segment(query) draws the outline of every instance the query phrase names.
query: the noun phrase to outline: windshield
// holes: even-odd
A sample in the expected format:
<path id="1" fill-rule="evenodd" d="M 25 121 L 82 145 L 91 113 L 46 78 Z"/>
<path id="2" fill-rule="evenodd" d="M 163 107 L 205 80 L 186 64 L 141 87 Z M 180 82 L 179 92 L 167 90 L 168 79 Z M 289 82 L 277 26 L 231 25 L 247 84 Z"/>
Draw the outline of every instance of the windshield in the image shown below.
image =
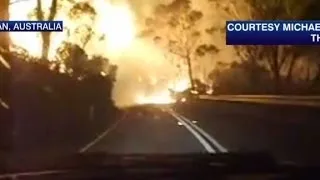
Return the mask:
<path id="1" fill-rule="evenodd" d="M 226 45 L 226 21 L 235 20 L 298 20 L 319 19 L 320 2 L 315 0 L 174 0 L 27 0 L 16 1 L 0 0 L 0 18 L 4 20 L 63 21 L 63 32 L 43 31 L 39 32 L 0 32 L 0 73 L 0 110 L 1 114 L 0 129 L 0 146 L 2 155 L 15 157 L 33 155 L 40 157 L 46 157 L 57 154 L 89 154 L 99 152 L 111 154 L 200 154 L 268 152 L 279 162 L 294 162 L 300 164 L 319 164 L 320 140 L 320 59 L 318 46 L 278 45 Z M 0 24 L 1 31 L 5 26 Z"/>

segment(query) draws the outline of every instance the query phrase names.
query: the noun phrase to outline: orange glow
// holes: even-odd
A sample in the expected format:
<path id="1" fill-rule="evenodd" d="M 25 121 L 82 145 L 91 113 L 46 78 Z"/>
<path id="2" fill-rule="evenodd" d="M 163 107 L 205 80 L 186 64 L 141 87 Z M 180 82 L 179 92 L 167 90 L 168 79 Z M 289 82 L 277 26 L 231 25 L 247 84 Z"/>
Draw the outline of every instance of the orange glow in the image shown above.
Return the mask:
<path id="1" fill-rule="evenodd" d="M 181 101 L 182 102 L 186 102 L 188 100 L 186 98 L 182 98 Z"/>
<path id="2" fill-rule="evenodd" d="M 91 2 L 97 13 L 96 22 L 93 22 L 94 29 L 100 36 L 105 35 L 106 39 L 104 50 L 100 51 L 110 50 L 116 52 L 120 51 L 130 46 L 135 37 L 135 29 L 134 18 L 128 6 L 124 5 L 112 5 L 108 2 L 103 0 L 95 0 Z M 41 57 L 42 48 L 41 46 L 42 40 L 39 32 L 11 32 L 10 35 L 13 43 L 26 49 L 29 53 L 29 54 L 37 57 Z M 35 20 L 35 17 L 30 17 L 30 13 L 36 8 L 36 0 L 31 0 L 27 1 L 23 1 L 10 5 L 10 20 Z M 77 43 L 78 38 L 73 36 L 68 36 L 66 31 L 66 32 L 52 33 L 51 40 L 51 44 L 49 52 L 49 59 L 54 60 L 56 50 L 64 40 Z M 78 22 L 71 21 L 67 14 L 67 13 L 73 5 L 66 3 L 63 10 L 58 11 L 55 20 L 64 20 L 64 24 L 71 32 L 77 27 L 82 24 L 87 24 L 88 18 L 82 18 Z M 52 0 L 42 0 L 45 15 L 47 13 L 50 7 Z M 88 47 L 88 49 L 92 49 L 96 47 Z M 81 0 L 77 1 L 81 3 Z"/>
<path id="3" fill-rule="evenodd" d="M 88 0 L 96 12 L 96 16 L 94 22 L 89 22 L 94 31 L 95 36 L 99 37 L 104 36 L 105 38 L 101 40 L 90 40 L 85 48 L 88 55 L 97 54 L 108 57 L 114 63 L 118 65 L 119 60 L 112 57 L 119 57 L 126 53 L 131 55 L 135 61 L 141 59 L 135 58 L 134 54 L 141 54 L 152 60 L 151 64 L 157 69 L 156 65 L 163 63 L 164 59 L 149 58 L 149 56 L 154 56 L 153 51 L 148 51 L 149 44 L 145 44 L 142 48 L 138 49 L 136 45 L 142 42 L 136 38 L 137 25 L 135 22 L 135 17 L 129 5 L 125 3 L 119 4 L 113 4 L 106 0 Z M 190 87 L 189 78 L 178 78 L 174 76 L 168 78 L 168 83 L 162 86 L 149 95 L 145 95 L 139 92 L 129 91 L 134 94 L 136 104 L 167 104 L 174 103 L 177 101 L 171 96 L 170 89 L 176 92 L 181 92 Z M 55 19 L 64 21 L 64 25 L 71 33 L 68 35 L 67 31 L 55 33 L 51 33 L 51 41 L 48 60 L 55 61 L 56 50 L 61 44 L 64 41 L 75 43 L 79 43 L 79 39 L 73 32 L 75 28 L 88 23 L 88 18 L 82 17 L 78 21 L 71 20 L 68 14 L 73 4 L 64 1 L 63 9 L 59 9 Z M 11 32 L 10 34 L 13 44 L 20 46 L 27 50 L 31 56 L 41 57 L 42 47 L 42 42 L 40 32 Z M 35 20 L 35 17 L 29 17 L 29 15 L 36 7 L 36 0 L 31 0 L 27 1 L 23 1 L 10 6 L 10 20 Z M 157 76 L 151 76 L 151 73 L 145 76 L 151 80 L 150 84 L 156 87 L 159 82 L 160 82 Z M 42 0 L 44 13 L 47 13 L 50 7 L 52 0 Z M 62 64 L 59 70 L 62 73 L 67 73 L 66 67 Z M 82 2 L 85 0 L 75 0 L 78 2 Z M 142 77 L 138 77 L 139 81 L 142 81 Z M 102 71 L 100 75 L 105 75 Z"/>
<path id="4" fill-rule="evenodd" d="M 172 97 L 170 92 L 169 89 L 173 90 L 175 92 L 181 92 L 185 90 L 189 87 L 189 83 L 188 78 L 177 81 L 176 80 L 176 84 L 174 83 L 173 82 L 168 84 L 163 90 L 159 91 L 158 92 L 151 95 L 144 95 L 138 94 L 136 98 L 136 102 L 139 104 L 171 104 L 177 102 L 175 101 L 177 100 Z M 157 79 L 153 78 L 152 79 L 152 84 L 155 85 L 153 83 L 157 82 Z M 183 102 L 187 101 L 186 100 L 186 99 L 182 101 Z"/>
<path id="5" fill-rule="evenodd" d="M 174 103 L 177 101 L 173 98 L 172 98 L 169 91 L 164 91 L 162 92 L 156 93 L 152 95 L 148 96 L 138 95 L 136 100 L 138 104 L 169 104 Z"/>

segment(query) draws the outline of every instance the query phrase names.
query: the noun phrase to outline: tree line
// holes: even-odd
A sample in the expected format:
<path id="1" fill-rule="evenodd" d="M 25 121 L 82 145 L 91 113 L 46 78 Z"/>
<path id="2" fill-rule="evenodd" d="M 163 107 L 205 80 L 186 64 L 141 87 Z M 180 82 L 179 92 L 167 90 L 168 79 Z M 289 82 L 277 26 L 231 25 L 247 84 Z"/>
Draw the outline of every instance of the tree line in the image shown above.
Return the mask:
<path id="1" fill-rule="evenodd" d="M 200 10 L 196 10 L 192 8 L 192 3 L 197 3 L 189 0 L 176 0 L 169 4 L 161 4 L 154 8 L 154 13 L 145 20 L 145 30 L 140 33 L 142 37 L 153 38 L 155 43 L 165 48 L 170 56 L 178 57 L 176 61 L 182 61 L 189 68 L 189 78 L 194 82 L 197 78 L 193 71 L 195 63 L 202 63 L 202 58 L 206 55 L 210 55 L 214 65 L 211 72 L 205 74 L 211 81 L 205 83 L 211 83 L 217 93 L 246 93 L 250 94 L 261 93 L 279 94 L 298 93 L 312 94 L 320 92 L 320 85 L 319 81 L 320 73 L 320 64 L 319 55 L 317 47 L 307 46 L 286 46 L 282 45 L 272 46 L 233 46 L 232 48 L 236 55 L 234 62 L 228 63 L 224 60 L 215 61 L 215 56 L 221 52 L 224 47 L 218 46 L 215 41 L 217 37 L 225 37 L 225 24 L 212 23 L 212 25 L 204 29 L 199 29 L 199 24 L 203 19 L 204 13 Z M 297 0 L 270 0 L 266 1 L 262 0 L 208 0 L 207 5 L 227 20 L 315 20 L 319 19 L 320 2 L 316 0 L 307 0 L 302 2 Z M 210 43 L 202 43 L 200 38 L 206 35 L 212 36 Z"/>
<path id="2" fill-rule="evenodd" d="M 5 153 L 20 152 L 27 153 L 31 152 L 58 153 L 73 152 L 91 140 L 100 132 L 104 130 L 116 119 L 120 112 L 115 106 L 111 96 L 114 83 L 116 79 L 117 66 L 111 64 L 107 58 L 100 56 L 89 57 L 84 49 L 89 40 L 95 35 L 90 26 L 81 24 L 77 29 L 81 29 L 82 33 L 78 33 L 80 44 L 63 42 L 57 50 L 54 62 L 48 60 L 52 36 L 50 32 L 41 32 L 42 46 L 42 57 L 33 57 L 26 50 L 11 43 L 8 33 L 1 32 L 0 51 L 0 112 L 1 116 L 0 127 L 0 159 Z M 37 6 L 30 14 L 31 19 L 44 20 L 54 20 L 64 1 L 53 0 L 48 13 L 44 13 L 42 1 L 37 0 Z M 93 7 L 84 2 L 77 3 L 71 0 L 65 0 L 73 5 L 69 13 L 69 17 L 74 20 L 81 19 L 80 15 L 89 15 L 93 20 L 96 14 Z M 2 20 L 9 20 L 9 1 L 0 1 L 0 16 Z M 9 46 L 14 48 L 9 50 Z"/>
<path id="3" fill-rule="evenodd" d="M 120 112 L 115 106 L 112 97 L 112 91 L 117 71 L 117 67 L 109 63 L 108 59 L 98 56 L 89 57 L 81 47 L 73 44 L 65 43 L 64 48 L 56 54 L 62 59 L 64 63 L 58 62 L 52 62 L 39 58 L 31 57 L 26 54 L 11 52 L 5 55 L 1 54 L 2 58 L 10 56 L 10 69 L 4 66 L 0 66 L 1 74 L 1 100 L 7 103 L 8 107 L 1 106 L 1 129 L 0 142 L 2 153 L 21 152 L 25 153 L 32 152 L 41 152 L 63 153 L 76 150 L 82 145 L 88 142 L 100 132 L 104 130 L 116 119 Z"/>

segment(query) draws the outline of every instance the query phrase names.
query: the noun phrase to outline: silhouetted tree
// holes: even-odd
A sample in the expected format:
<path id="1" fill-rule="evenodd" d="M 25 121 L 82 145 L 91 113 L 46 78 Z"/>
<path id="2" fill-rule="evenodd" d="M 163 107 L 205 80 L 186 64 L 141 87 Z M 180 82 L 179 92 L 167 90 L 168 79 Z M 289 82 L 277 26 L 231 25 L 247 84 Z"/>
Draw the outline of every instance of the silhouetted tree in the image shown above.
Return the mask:
<path id="1" fill-rule="evenodd" d="M 235 62 L 228 64 L 217 63 L 217 67 L 211 72 L 210 78 L 212 78 L 214 84 L 213 85 L 214 90 L 216 93 L 227 94 L 251 94 L 266 93 L 270 93 L 270 85 L 271 79 L 269 78 L 267 69 L 263 68 L 262 66 L 258 66 L 247 61 L 241 62 Z M 251 69 L 256 69 L 255 76 L 255 82 L 252 82 L 251 78 Z"/>
<path id="2" fill-rule="evenodd" d="M 5 151 L 10 151 L 11 146 L 12 142 L 12 128 L 13 122 L 11 114 L 11 106 L 10 94 L 11 72 L 11 65 L 10 56 L 5 51 L 9 50 L 10 41 L 9 32 L 0 32 L 0 89 L 0 112 L 1 116 L 0 125 L 1 126 L 0 131 L 0 153 L 8 153 Z M 5 21 L 9 20 L 9 0 L 2 0 L 0 3 L 0 20 Z"/>
<path id="3" fill-rule="evenodd" d="M 37 0 L 37 5 L 36 9 L 29 14 L 29 17 L 36 17 L 36 19 L 41 21 L 46 20 L 50 21 L 54 20 L 58 12 L 62 7 L 64 3 L 71 3 L 72 6 L 68 14 L 69 18 L 74 21 L 78 20 L 82 20 L 83 23 L 84 17 L 89 17 L 90 23 L 88 24 L 81 24 L 77 27 L 76 28 L 74 32 L 70 32 L 70 33 L 81 36 L 82 37 L 79 37 L 83 49 L 85 47 L 92 35 L 92 29 L 91 27 L 95 17 L 96 13 L 94 9 L 89 3 L 85 2 L 78 2 L 71 0 L 62 0 L 60 1 L 56 0 L 52 0 L 52 2 L 49 10 L 48 17 L 45 17 L 45 12 L 43 9 L 43 4 L 42 0 Z M 43 59 L 47 59 L 49 54 L 51 39 L 51 32 L 41 32 L 42 42 L 42 57 Z M 66 31 L 69 31 L 66 27 L 65 28 Z"/>
<path id="4" fill-rule="evenodd" d="M 271 0 L 267 1 L 261 0 L 249 0 L 239 1 L 227 0 L 227 2 L 221 0 L 220 3 L 223 8 L 222 10 L 226 12 L 233 19 L 242 19 L 244 14 L 251 19 L 256 20 L 275 20 L 282 19 L 286 20 L 293 19 L 300 19 L 303 14 L 306 10 L 306 8 L 313 0 L 300 1 L 298 0 Z M 289 46 L 275 46 L 235 46 L 236 51 L 241 59 L 246 61 L 248 60 L 254 64 L 263 64 L 267 66 L 274 81 L 274 92 L 278 94 L 281 90 L 281 82 L 282 80 L 281 73 L 285 65 L 290 66 L 295 66 L 295 61 L 303 55 L 301 51 L 297 51 L 297 47 Z M 292 67 L 288 67 L 288 72 L 290 75 Z M 219 4 L 219 1 L 215 0 L 210 1 Z"/>
<path id="5" fill-rule="evenodd" d="M 214 67 L 215 62 L 216 62 L 214 57 L 221 51 L 215 45 L 211 44 L 200 44 L 196 49 L 196 54 L 198 58 L 199 56 L 198 65 L 202 74 L 203 81 L 209 83 L 209 84 L 211 83 L 207 81 L 209 80 L 210 82 L 210 78 L 208 76 L 210 72 Z M 208 60 L 210 64 L 206 63 L 201 61 L 202 58 L 206 58 L 204 57 L 209 57 L 209 60 Z"/>
<path id="6" fill-rule="evenodd" d="M 7 21 L 5 20 L 9 20 L 9 0 L 1 0 L 0 3 L 0 20 Z M 7 32 L 0 32 L 0 47 L 5 49 L 7 50 L 9 46 L 10 42 L 9 33 Z"/>
<path id="7" fill-rule="evenodd" d="M 156 7 L 154 13 L 154 17 L 146 19 L 146 25 L 148 28 L 144 33 L 144 35 L 149 36 L 153 36 L 155 42 L 163 41 L 165 45 L 169 52 L 177 56 L 183 60 L 185 60 L 188 67 L 188 72 L 192 88 L 194 87 L 193 79 L 192 64 L 192 60 L 196 55 L 196 49 L 199 43 L 200 38 L 201 34 L 196 25 L 203 16 L 202 12 L 193 10 L 191 7 L 190 0 L 176 0 L 171 3 L 167 5 L 161 4 Z"/>
<path id="8" fill-rule="evenodd" d="M 109 59 L 105 58 L 106 57 L 99 56 L 95 55 L 97 56 L 94 56 L 87 61 L 85 69 L 87 73 L 92 74 L 98 74 L 104 76 L 106 76 L 108 73 L 108 68 L 110 64 L 109 63 Z"/>
<path id="9" fill-rule="evenodd" d="M 84 74 L 85 69 L 85 65 L 88 59 L 87 55 L 83 49 L 78 45 L 67 42 L 65 42 L 58 48 L 57 53 L 57 55 L 56 56 L 58 60 L 64 63 L 68 71 L 71 72 L 72 70 L 72 74 L 76 77 L 77 77 Z"/>
<path id="10" fill-rule="evenodd" d="M 317 71 L 314 77 L 313 82 L 311 85 L 311 88 L 315 89 L 319 92 L 320 92 L 320 87 L 318 87 L 319 89 L 317 90 L 317 86 L 319 86 L 320 84 L 320 55 L 319 50 L 320 50 L 318 46 L 305 46 L 303 47 L 305 51 L 305 52 L 312 56 L 311 60 L 315 65 L 317 67 Z M 314 0 L 313 0 L 306 9 L 301 19 L 306 20 L 319 20 L 320 18 L 320 12 L 319 14 L 320 8 L 320 1 Z"/>
<path id="11" fill-rule="evenodd" d="M 54 20 L 55 17 L 57 13 L 58 0 L 53 0 L 52 1 L 48 17 L 46 19 L 44 16 L 42 1 L 41 0 L 37 0 L 37 12 L 36 16 L 39 21 L 43 21 L 46 20 L 50 21 Z M 42 33 L 41 31 L 42 43 L 42 57 L 43 59 L 47 59 L 49 54 L 51 38 L 51 32 L 47 31 L 43 31 Z"/>
<path id="12" fill-rule="evenodd" d="M 88 17 L 93 21 L 95 18 L 96 12 L 94 8 L 87 2 L 78 2 L 80 3 L 75 3 L 70 10 L 68 14 L 71 19 L 74 20 L 80 20 L 81 17 L 82 19 L 84 15 Z"/>
<path id="13" fill-rule="evenodd" d="M 96 35 L 97 35 L 93 28 L 92 29 L 96 16 L 96 12 L 94 8 L 87 2 L 78 2 L 80 3 L 75 3 L 70 10 L 68 14 L 68 15 L 72 21 L 77 22 L 77 27 L 72 31 L 68 30 L 69 35 L 75 36 L 78 40 L 79 45 L 84 49 L 90 40 Z"/>

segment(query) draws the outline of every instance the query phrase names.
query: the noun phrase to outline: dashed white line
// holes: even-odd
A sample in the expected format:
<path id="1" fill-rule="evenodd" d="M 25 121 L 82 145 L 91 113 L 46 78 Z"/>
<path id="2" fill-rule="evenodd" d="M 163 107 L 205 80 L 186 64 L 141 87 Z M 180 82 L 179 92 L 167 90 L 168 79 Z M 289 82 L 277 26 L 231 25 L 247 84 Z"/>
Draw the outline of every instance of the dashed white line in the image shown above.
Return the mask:
<path id="1" fill-rule="evenodd" d="M 122 121 L 124 118 L 125 120 L 126 114 L 124 114 L 121 119 L 120 119 L 112 125 L 112 126 L 102 133 L 92 141 L 78 151 L 81 153 L 82 153 L 86 151 L 96 144 L 103 138 L 111 131 L 116 128 L 120 121 Z"/>
<path id="2" fill-rule="evenodd" d="M 203 146 L 209 153 L 216 153 L 216 152 L 212 146 L 197 132 L 187 123 L 180 117 L 176 113 L 172 111 L 168 111 L 169 115 L 170 114 L 176 119 L 184 126 L 185 126 L 188 131 L 193 134 L 193 135 Z"/>

